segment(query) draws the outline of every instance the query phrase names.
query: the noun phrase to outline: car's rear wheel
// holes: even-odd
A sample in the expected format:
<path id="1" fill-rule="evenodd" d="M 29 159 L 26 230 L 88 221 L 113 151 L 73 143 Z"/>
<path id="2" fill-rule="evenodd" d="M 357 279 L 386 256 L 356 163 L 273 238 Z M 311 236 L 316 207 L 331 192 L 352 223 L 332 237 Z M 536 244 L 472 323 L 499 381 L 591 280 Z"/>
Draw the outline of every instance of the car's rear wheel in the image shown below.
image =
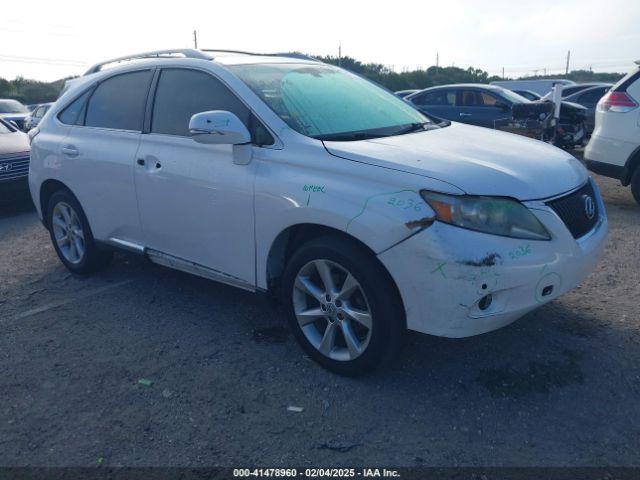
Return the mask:
<path id="1" fill-rule="evenodd" d="M 333 237 L 324 237 L 309 242 L 296 251 L 288 263 L 283 280 L 283 294 L 291 328 L 302 347 L 312 358 L 326 368 L 340 374 L 355 375 L 367 372 L 395 353 L 399 346 L 405 329 L 404 314 L 397 290 L 389 275 L 373 254 L 355 242 Z"/>
<path id="2" fill-rule="evenodd" d="M 51 239 L 57 254 L 64 265 L 74 273 L 83 274 L 90 273 L 106 266 L 112 257 L 112 252 L 100 249 L 95 242 L 84 212 L 74 196 L 62 189 L 52 195 L 48 204 L 47 221 Z"/>
<path id="3" fill-rule="evenodd" d="M 631 180 L 631 190 L 635 200 L 640 205 L 640 165 L 635 170 Z"/>

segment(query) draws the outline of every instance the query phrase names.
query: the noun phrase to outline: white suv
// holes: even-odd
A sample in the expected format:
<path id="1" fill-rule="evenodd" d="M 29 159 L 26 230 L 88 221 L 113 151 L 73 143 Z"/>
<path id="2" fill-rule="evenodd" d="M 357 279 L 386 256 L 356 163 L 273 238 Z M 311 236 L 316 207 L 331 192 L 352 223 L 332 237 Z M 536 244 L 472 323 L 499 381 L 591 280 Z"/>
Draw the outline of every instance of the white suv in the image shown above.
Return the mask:
<path id="1" fill-rule="evenodd" d="M 598 103 L 596 109 L 595 128 L 590 141 L 585 150 L 585 160 L 589 169 L 603 175 L 619 179 L 624 186 L 630 185 L 635 200 L 640 204 L 640 72 L 640 59 L 638 66 L 615 85 L 611 89 Z"/>
<path id="2" fill-rule="evenodd" d="M 597 188 L 580 162 L 564 151 L 536 140 L 456 123 L 437 124 L 389 92 L 356 75 L 318 61 L 280 56 L 180 50 L 138 55 L 108 70 L 99 64 L 71 85 L 33 132 L 29 188 L 61 261 L 73 272 L 86 273 L 105 265 L 114 246 L 147 256 L 151 261 L 254 291 L 269 291 L 280 295 L 293 332 L 307 353 L 325 367 L 343 374 L 363 373 L 397 350 L 405 329 L 450 337 L 465 337 L 497 329 L 576 286 L 597 264 L 608 230 L 604 206 Z"/>

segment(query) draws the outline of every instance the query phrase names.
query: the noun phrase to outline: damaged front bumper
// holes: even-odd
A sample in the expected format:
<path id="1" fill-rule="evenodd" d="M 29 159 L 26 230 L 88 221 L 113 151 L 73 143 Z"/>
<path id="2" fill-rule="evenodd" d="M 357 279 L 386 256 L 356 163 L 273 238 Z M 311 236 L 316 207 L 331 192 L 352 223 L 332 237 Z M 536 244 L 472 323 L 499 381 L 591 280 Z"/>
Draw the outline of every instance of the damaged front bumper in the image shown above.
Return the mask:
<path id="1" fill-rule="evenodd" d="M 596 189 L 599 214 L 599 220 L 591 231 L 579 239 L 574 239 L 562 220 L 544 201 L 524 202 L 553 236 L 551 241 L 525 240 L 480 233 L 437 222 L 401 243 L 378 255 L 394 279 L 399 289 L 406 310 L 407 327 L 412 330 L 445 337 L 466 337 L 488 332 L 509 324 L 530 311 L 574 288 L 593 270 L 602 255 L 608 227 L 604 205 Z"/>

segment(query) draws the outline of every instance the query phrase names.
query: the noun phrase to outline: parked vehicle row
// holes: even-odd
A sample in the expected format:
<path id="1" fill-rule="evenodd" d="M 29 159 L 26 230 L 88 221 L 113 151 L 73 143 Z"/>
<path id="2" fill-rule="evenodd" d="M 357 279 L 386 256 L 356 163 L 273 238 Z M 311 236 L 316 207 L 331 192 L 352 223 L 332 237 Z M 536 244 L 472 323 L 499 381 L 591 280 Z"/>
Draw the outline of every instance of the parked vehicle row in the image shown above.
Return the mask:
<path id="1" fill-rule="evenodd" d="M 539 105 L 507 89 L 494 85 L 472 84 L 455 84 L 432 87 L 409 95 L 405 98 L 425 113 L 438 118 L 491 128 L 500 128 L 508 125 L 519 118 L 514 112 L 514 106 L 518 107 L 519 116 L 529 117 L 528 111 L 533 111 L 546 115 L 542 120 L 552 114 L 551 108 L 539 110 Z M 556 145 L 569 148 L 581 144 L 585 137 L 585 107 L 563 101 L 561 106 L 558 130 L 560 134 L 554 129 L 545 126 L 542 130 L 543 139 L 549 140 L 553 139 Z"/>
<path id="2" fill-rule="evenodd" d="M 309 356 L 327 368 L 346 375 L 368 371 L 399 349 L 405 328 L 446 337 L 463 337 L 495 330 L 575 287 L 597 265 L 607 233 L 607 216 L 598 189 L 581 163 L 569 154 L 546 143 L 457 122 L 435 122 L 393 94 L 345 70 L 313 60 L 255 54 L 217 55 L 216 51 L 174 50 L 132 55 L 104 71 L 105 62 L 92 67 L 86 75 L 77 79 L 30 133 L 32 150 L 29 184 L 33 200 L 61 262 L 74 273 L 85 274 L 104 266 L 111 257 L 109 248 L 122 248 L 147 256 L 151 261 L 247 289 L 268 291 L 281 298 L 294 334 Z M 456 100 L 484 99 L 482 90 L 455 93 Z"/>
<path id="3" fill-rule="evenodd" d="M 53 103 L 34 104 L 26 106 L 14 99 L 0 99 L 0 118 L 15 125 L 19 130 L 27 131 L 36 126 Z"/>

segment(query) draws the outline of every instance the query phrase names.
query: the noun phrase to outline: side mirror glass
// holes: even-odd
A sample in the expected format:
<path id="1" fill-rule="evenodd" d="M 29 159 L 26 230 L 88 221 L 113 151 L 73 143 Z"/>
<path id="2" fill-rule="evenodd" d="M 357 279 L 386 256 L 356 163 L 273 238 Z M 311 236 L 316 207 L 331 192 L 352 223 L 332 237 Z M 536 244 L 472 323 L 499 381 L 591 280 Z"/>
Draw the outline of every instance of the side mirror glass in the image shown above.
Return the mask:
<path id="1" fill-rule="evenodd" d="M 234 145 L 251 143 L 251 137 L 247 128 L 236 115 L 228 111 L 207 111 L 193 115 L 190 120 L 189 125 L 189 132 L 191 136 L 196 142 L 206 144 L 230 144 Z"/>

